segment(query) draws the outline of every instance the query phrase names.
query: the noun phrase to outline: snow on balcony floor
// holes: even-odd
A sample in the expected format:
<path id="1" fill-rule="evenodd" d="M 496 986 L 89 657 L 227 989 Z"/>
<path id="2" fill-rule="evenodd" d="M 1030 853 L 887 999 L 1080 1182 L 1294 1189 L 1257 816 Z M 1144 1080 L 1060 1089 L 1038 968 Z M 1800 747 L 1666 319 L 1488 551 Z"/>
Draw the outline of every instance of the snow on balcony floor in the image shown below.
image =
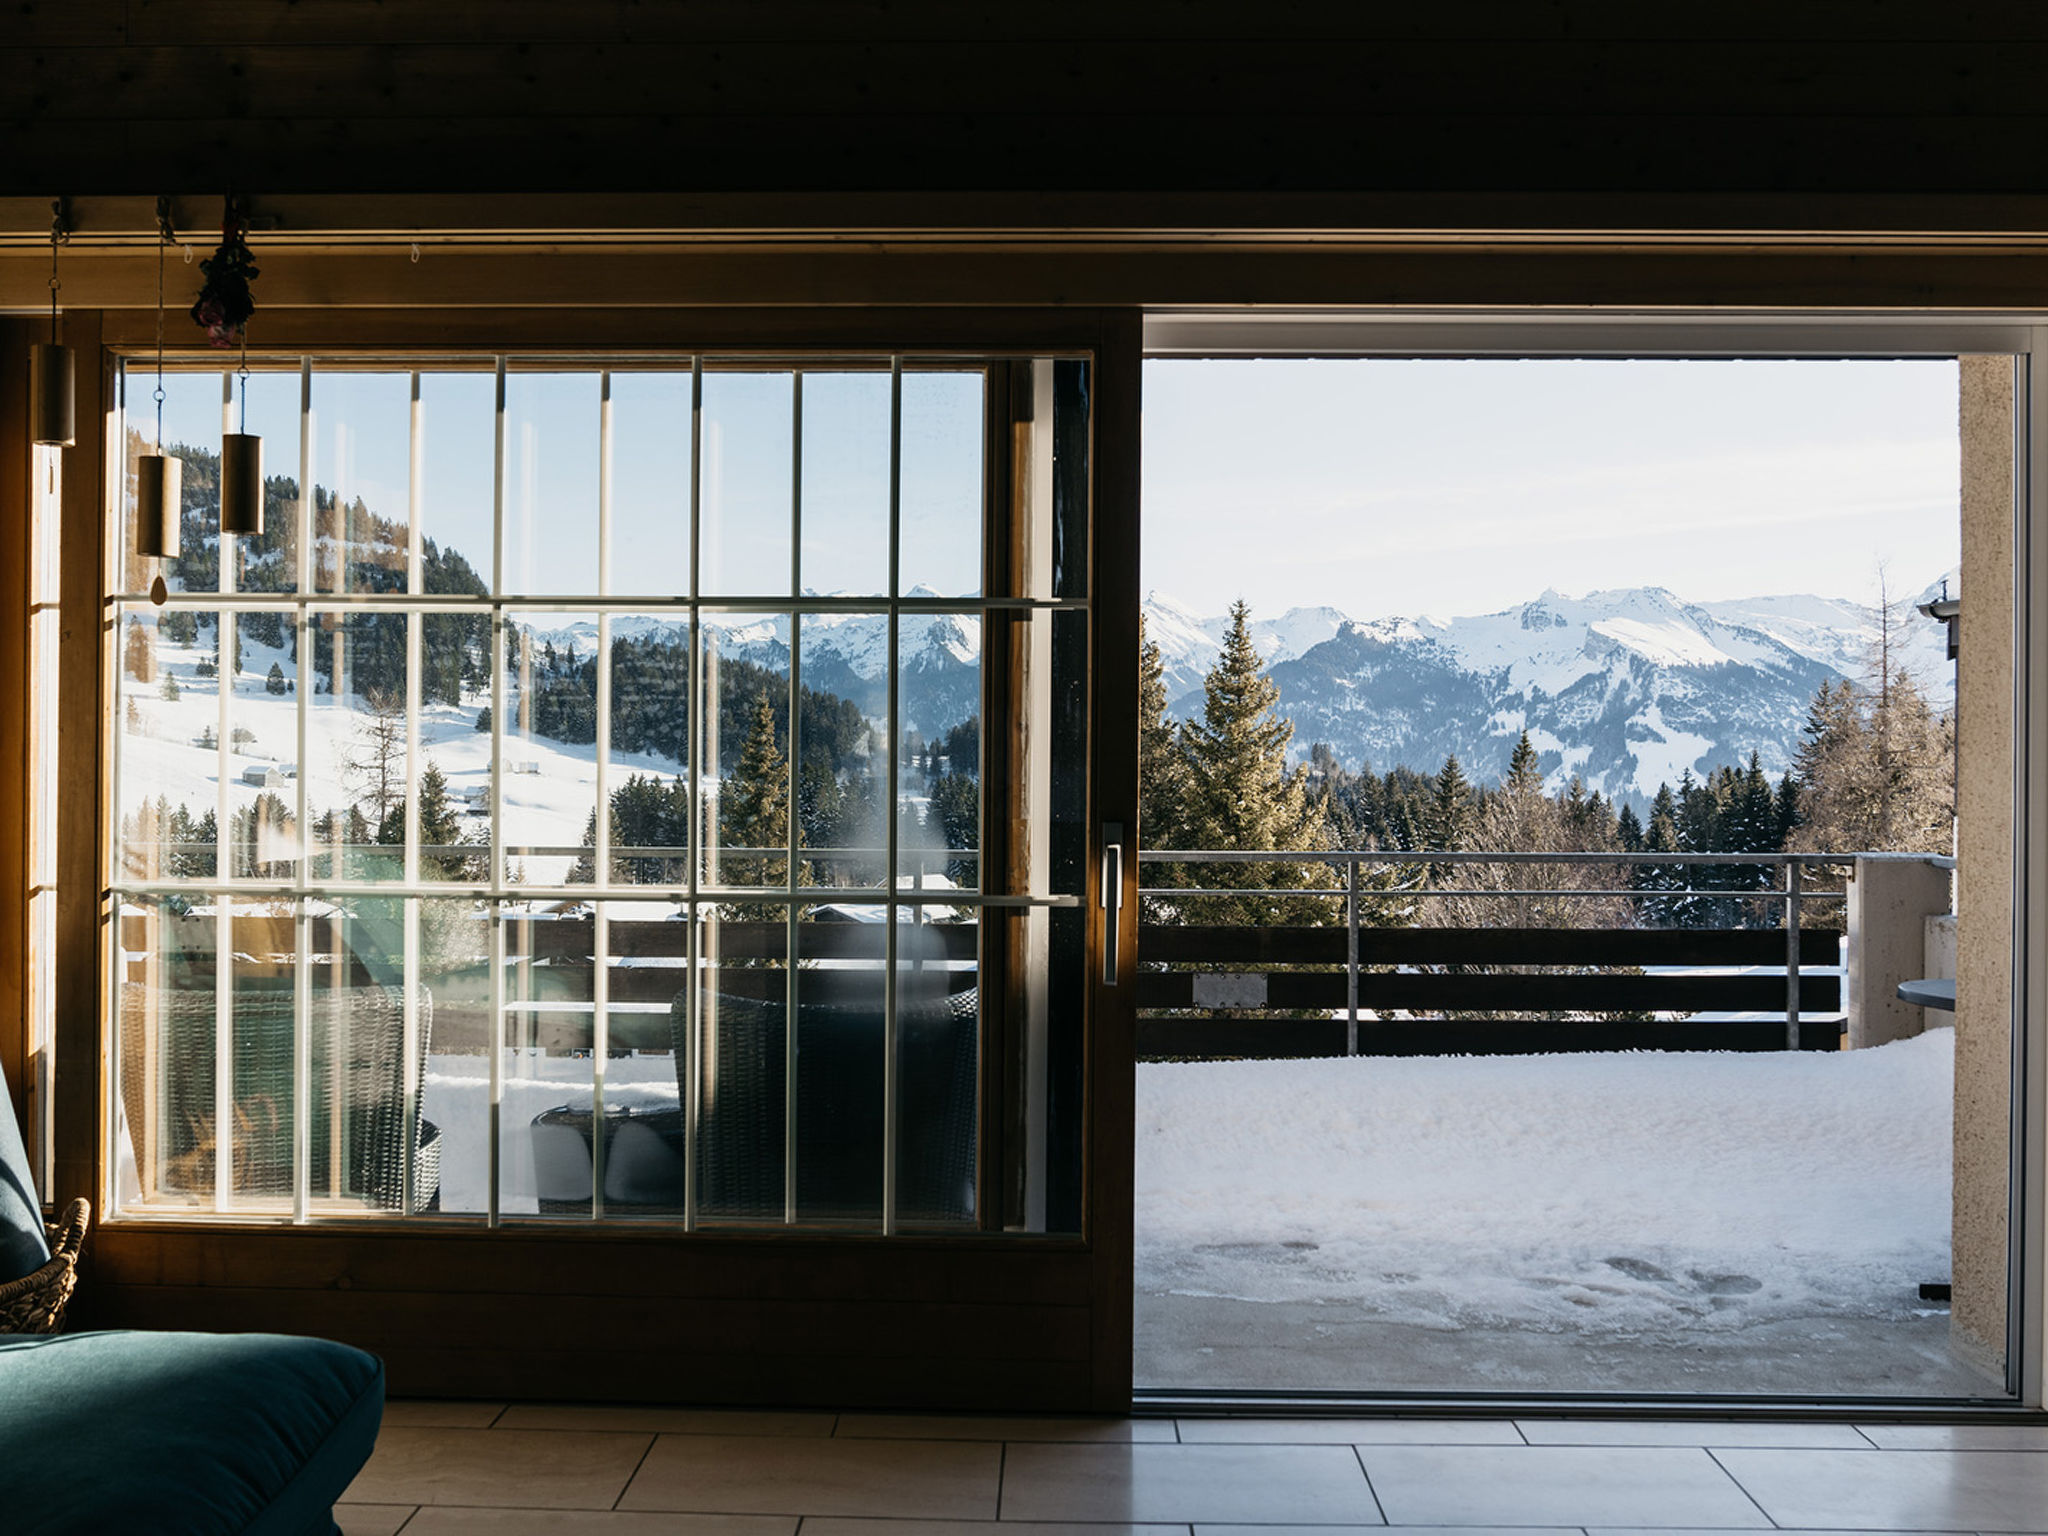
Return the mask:
<path id="1" fill-rule="evenodd" d="M 1479 1377 L 1538 1385 L 1559 1364 L 1632 1349 L 1700 1348 L 1738 1361 L 1726 1390 L 1782 1390 L 1781 1369 L 1740 1377 L 1745 1340 L 1781 1353 L 1787 1336 L 1900 1330 L 1917 1358 L 1947 1319 L 1917 1294 L 1921 1282 L 1949 1280 L 1952 1030 L 1942 1029 L 1877 1049 L 1836 1053 L 1635 1053 L 1483 1058 L 1385 1058 L 1141 1065 L 1138 1071 L 1136 1259 L 1140 1386 L 1399 1387 L 1374 1351 L 1528 1348 L 1530 1370 L 1490 1360 Z M 1559 1390 L 1643 1390 L 1627 1369 L 1584 1364 Z M 1871 1389 L 1949 1391 L 1945 1359 L 1903 1369 L 1911 1384 Z M 1302 1359 L 1317 1350 L 1351 1352 L 1346 1361 Z M 1270 1359 L 1247 1365 L 1259 1336 Z M 1422 1373 L 1452 1387 L 1440 1364 Z"/>

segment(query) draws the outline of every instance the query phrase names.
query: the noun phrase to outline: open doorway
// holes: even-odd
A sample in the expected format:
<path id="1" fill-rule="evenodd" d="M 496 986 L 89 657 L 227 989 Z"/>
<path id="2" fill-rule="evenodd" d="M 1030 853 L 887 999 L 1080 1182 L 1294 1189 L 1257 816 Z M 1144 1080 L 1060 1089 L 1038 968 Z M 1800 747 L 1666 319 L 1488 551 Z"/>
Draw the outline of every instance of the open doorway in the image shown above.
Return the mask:
<path id="1" fill-rule="evenodd" d="M 2011 717 L 1970 699 L 2011 698 L 2013 357 L 1153 357 L 1146 382 L 1143 841 L 1136 1222 L 1136 1386 L 1203 1394 L 1591 1394 L 2007 1400 L 2012 984 L 1981 897 L 1977 951 L 1958 917 L 1958 783 L 2011 780 Z M 1966 889 L 2011 891 L 2011 826 L 1979 828 L 2004 848 Z M 1984 618 L 1952 646 L 1966 576 Z"/>

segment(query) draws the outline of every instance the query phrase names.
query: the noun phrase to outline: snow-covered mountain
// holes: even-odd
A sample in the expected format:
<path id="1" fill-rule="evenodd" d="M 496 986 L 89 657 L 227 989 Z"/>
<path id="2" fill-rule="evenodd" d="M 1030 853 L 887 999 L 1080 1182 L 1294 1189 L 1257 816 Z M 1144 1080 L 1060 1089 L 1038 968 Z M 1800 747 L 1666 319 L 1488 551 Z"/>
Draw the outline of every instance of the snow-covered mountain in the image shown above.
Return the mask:
<path id="1" fill-rule="evenodd" d="M 980 707 L 980 621 L 976 615 L 957 613 L 903 613 L 899 619 L 897 645 L 902 657 L 901 706 L 906 727 L 935 738 L 977 713 Z M 801 678 L 804 686 L 851 700 L 868 717 L 880 721 L 887 716 L 888 621 L 886 615 L 833 613 L 803 615 L 800 632 Z M 781 672 L 788 669 L 791 625 L 787 616 L 706 613 L 707 640 L 719 658 L 749 661 Z M 687 643 L 688 625 L 683 620 L 656 616 L 615 616 L 610 623 L 614 642 L 630 637 Z M 552 644 L 559 653 L 572 645 L 580 657 L 595 653 L 598 623 L 592 618 L 531 630 L 533 645 Z M 920 587 L 909 595 L 930 598 L 937 595 Z"/>
<path id="2" fill-rule="evenodd" d="M 1295 609 L 1252 630 L 1295 729 L 1293 753 L 1304 757 L 1311 742 L 1328 742 L 1344 764 L 1433 771 L 1454 751 L 1476 782 L 1498 778 L 1518 735 L 1526 728 L 1554 787 L 1576 774 L 1602 793 L 1641 798 L 1689 768 L 1698 775 L 1758 752 L 1767 772 L 1787 769 L 1810 701 L 1822 680 L 1859 675 L 1878 628 L 1874 612 L 1847 601 L 1809 596 L 1775 596 L 1694 604 L 1658 587 L 1593 592 L 1575 599 L 1551 589 L 1530 602 L 1497 613 L 1450 619 L 1393 617 L 1357 623 L 1328 608 Z M 1228 616 L 1206 619 L 1156 594 L 1145 603 L 1146 635 L 1162 649 L 1170 711 L 1183 715 L 1200 711 L 1202 678 L 1214 662 Z M 1940 626 L 1909 614 L 1908 662 L 1933 698 L 1946 703 L 1953 683 Z"/>

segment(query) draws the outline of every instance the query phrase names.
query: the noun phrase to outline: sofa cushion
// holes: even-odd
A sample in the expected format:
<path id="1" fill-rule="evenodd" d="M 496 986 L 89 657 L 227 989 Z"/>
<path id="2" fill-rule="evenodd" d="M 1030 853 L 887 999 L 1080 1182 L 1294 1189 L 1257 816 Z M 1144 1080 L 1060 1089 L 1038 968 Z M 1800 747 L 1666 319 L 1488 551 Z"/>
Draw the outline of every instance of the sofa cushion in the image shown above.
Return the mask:
<path id="1" fill-rule="evenodd" d="M 15 1117 L 4 1073 L 0 1073 L 0 1284 L 19 1279 L 48 1263 L 50 1253 L 23 1139 Z"/>
<path id="2" fill-rule="evenodd" d="M 159 1536 L 322 1536 L 334 1529 L 329 1511 L 373 1450 L 382 1411 L 385 1373 L 375 1356 L 328 1341 L 267 1335 L 216 1335 L 130 1331 L 0 1339 L 0 1522 L 12 1536 L 147 1531 Z"/>

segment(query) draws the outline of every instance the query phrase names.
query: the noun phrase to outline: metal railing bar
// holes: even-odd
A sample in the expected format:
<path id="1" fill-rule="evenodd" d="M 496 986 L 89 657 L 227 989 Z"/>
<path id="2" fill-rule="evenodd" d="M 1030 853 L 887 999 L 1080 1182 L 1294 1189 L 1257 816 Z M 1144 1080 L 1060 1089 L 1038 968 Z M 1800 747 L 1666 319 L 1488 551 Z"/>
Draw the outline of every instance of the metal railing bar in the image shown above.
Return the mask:
<path id="1" fill-rule="evenodd" d="M 1412 899 L 1547 897 L 1586 898 L 1604 897 L 1629 900 L 1704 898 L 1708 899 L 1782 901 L 1786 899 L 1784 890 L 1761 887 L 1749 890 L 1717 889 L 1639 889 L 1622 887 L 1578 889 L 1558 888 L 1407 888 L 1371 893 L 1367 899 L 1396 902 Z M 1346 898 L 1347 888 L 1185 887 L 1140 887 L 1140 897 L 1173 897 L 1206 898 L 1234 896 L 1285 898 Z M 1845 892 L 1809 891 L 1802 894 L 1805 900 L 1846 900 Z"/>
<path id="2" fill-rule="evenodd" d="M 1313 850 L 1191 850 L 1143 849 L 1138 856 L 1140 863 L 1297 863 L 1550 864 L 1781 865 L 1794 860 L 1806 865 L 1842 866 L 1873 858 L 1953 866 L 1953 858 L 1941 855 L 1845 853 L 1773 852 L 1768 853 L 1575 851 L 1557 852 L 1447 850 L 1443 851 Z"/>

